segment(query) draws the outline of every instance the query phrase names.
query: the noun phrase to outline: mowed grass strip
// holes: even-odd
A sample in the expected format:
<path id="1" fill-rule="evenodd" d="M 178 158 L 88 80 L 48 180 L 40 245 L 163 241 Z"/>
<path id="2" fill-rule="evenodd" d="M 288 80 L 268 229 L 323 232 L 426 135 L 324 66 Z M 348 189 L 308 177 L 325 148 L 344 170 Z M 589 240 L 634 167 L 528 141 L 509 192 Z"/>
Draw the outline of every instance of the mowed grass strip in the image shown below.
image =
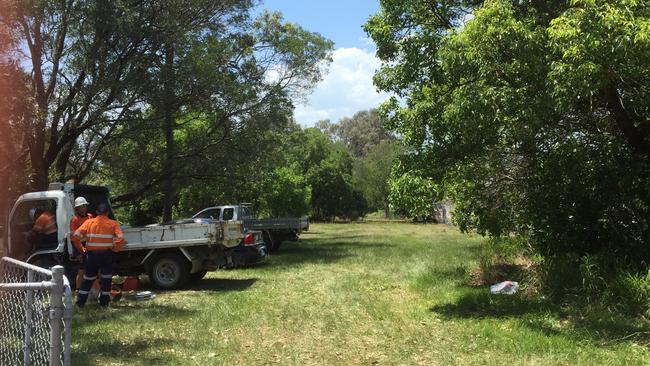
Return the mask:
<path id="1" fill-rule="evenodd" d="M 151 302 L 120 301 L 114 304 L 106 320 L 97 319 L 101 314 L 91 308 L 75 315 L 73 333 L 73 365 L 118 365 L 323 364 L 420 364 L 424 365 L 513 364 L 537 365 L 578 364 L 650 364 L 649 329 L 634 321 L 609 316 L 587 319 L 537 300 L 519 296 L 490 296 L 486 287 L 477 288 L 466 285 L 467 272 L 476 264 L 477 249 L 483 239 L 463 234 L 448 226 L 382 222 L 351 224 L 314 224 L 298 243 L 287 243 L 265 264 L 252 268 L 215 272 L 187 290 L 162 292 Z"/>

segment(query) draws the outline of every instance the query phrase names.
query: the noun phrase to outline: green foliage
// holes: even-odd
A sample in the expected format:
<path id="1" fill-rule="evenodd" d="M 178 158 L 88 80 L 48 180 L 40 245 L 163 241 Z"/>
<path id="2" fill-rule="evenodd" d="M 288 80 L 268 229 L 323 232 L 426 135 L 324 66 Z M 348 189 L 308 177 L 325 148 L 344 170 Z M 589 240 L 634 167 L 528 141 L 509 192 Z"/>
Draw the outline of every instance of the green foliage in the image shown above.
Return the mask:
<path id="1" fill-rule="evenodd" d="M 625 310 L 632 314 L 642 314 L 650 318 L 650 269 L 644 273 L 625 272 L 621 272 L 616 279 L 614 291 L 618 298 L 624 301 Z"/>
<path id="2" fill-rule="evenodd" d="M 310 211 L 311 193 L 311 187 L 307 185 L 306 179 L 292 167 L 279 167 L 266 176 L 264 181 L 261 184 L 261 192 L 259 198 L 261 205 L 258 210 L 260 215 L 266 215 L 272 217 L 287 217 L 307 215 Z"/>
<path id="3" fill-rule="evenodd" d="M 354 188 L 352 178 L 353 159 L 343 144 L 332 141 L 327 134 L 316 128 L 306 128 L 294 127 L 283 136 L 277 150 L 277 155 L 281 157 L 276 164 L 281 167 L 292 167 L 296 176 L 302 178 L 311 192 L 311 215 L 317 220 L 331 220 L 337 217 L 345 219 L 355 219 L 364 215 L 367 210 L 367 205 L 361 192 Z M 261 194 L 266 197 L 265 193 Z"/>
<path id="4" fill-rule="evenodd" d="M 283 154 L 276 154 L 284 133 L 291 129 L 292 101 L 308 92 L 322 76 L 322 64 L 329 61 L 332 42 L 295 24 L 285 22 L 280 14 L 264 12 L 257 19 L 251 20 L 252 4 L 246 1 L 216 2 L 197 1 L 190 4 L 193 10 L 165 7 L 158 24 L 162 31 L 152 39 L 151 64 L 142 78 L 145 111 L 140 118 L 127 121 L 118 130 L 120 139 L 105 146 L 105 153 L 101 158 L 101 170 L 94 173 L 94 177 L 108 181 L 115 187 L 115 204 L 137 207 L 149 212 L 147 217 L 170 218 L 172 205 L 176 216 L 186 217 L 207 205 L 234 203 L 244 201 L 262 204 L 260 197 L 265 179 L 272 180 L 276 167 L 284 165 Z M 299 205 L 294 209 L 305 211 Z"/>
<path id="5" fill-rule="evenodd" d="M 376 210 L 381 209 L 385 211 L 385 216 L 389 216 L 389 191 L 390 193 L 389 179 L 393 164 L 401 152 L 401 147 L 397 141 L 382 140 L 377 144 L 370 146 L 366 155 L 355 160 L 353 170 L 353 178 L 355 186 L 361 190 L 368 203 L 370 209 Z"/>
<path id="6" fill-rule="evenodd" d="M 388 182 L 392 166 L 401 152 L 401 148 L 394 135 L 385 128 L 383 116 L 375 109 L 360 111 L 350 118 L 344 118 L 334 124 L 327 120 L 317 122 L 315 126 L 320 132 L 321 139 L 325 138 L 342 144 L 353 158 L 352 181 L 355 190 L 362 194 L 370 210 L 384 210 L 384 217 L 391 216 L 388 201 L 389 186 Z M 365 207 L 364 203 L 359 207 Z"/>
<path id="7" fill-rule="evenodd" d="M 330 142 L 331 144 L 329 155 L 318 164 L 310 167 L 307 173 L 307 178 L 312 190 L 312 215 L 319 220 L 332 220 L 336 217 L 356 219 L 364 215 L 367 211 L 367 204 L 362 193 L 354 188 L 352 182 L 352 158 L 344 147 Z"/>
<path id="8" fill-rule="evenodd" d="M 334 138 L 343 142 L 352 156 L 357 157 L 362 157 L 368 154 L 373 147 L 385 141 L 390 141 L 395 140 L 394 135 L 384 127 L 384 119 L 375 108 L 370 110 L 357 112 L 350 118 L 343 118 L 338 123 L 328 126 Z"/>
<path id="9" fill-rule="evenodd" d="M 389 118 L 388 124 L 400 134 L 409 148 L 404 167 L 425 179 L 435 181 L 441 193 L 455 201 L 455 218 L 463 228 L 494 236 L 521 235 L 528 238 L 539 252 L 549 257 L 565 255 L 581 257 L 595 254 L 613 258 L 626 258 L 633 267 L 640 268 L 650 260 L 650 188 L 649 184 L 650 130 L 650 72 L 647 64 L 650 54 L 648 39 L 649 9 L 643 1 L 514 2 L 502 0 L 479 2 L 439 1 L 433 6 L 424 1 L 411 0 L 402 2 L 382 1 L 382 10 L 367 23 L 366 29 L 378 44 L 378 54 L 385 64 L 376 76 L 376 86 L 402 97 L 388 102 L 381 108 Z M 473 19 L 467 21 L 463 13 L 473 9 Z"/>
<path id="10" fill-rule="evenodd" d="M 378 45 L 378 55 L 385 63 L 374 79 L 379 88 L 399 95 L 382 107 L 390 126 L 405 139 L 408 154 L 403 160 L 404 170 L 436 184 L 440 194 L 455 200 L 455 219 L 462 229 L 496 237 L 520 236 L 544 257 L 543 272 L 551 294 L 580 293 L 592 302 L 614 292 L 608 287 L 619 272 L 612 269 L 615 263 L 633 274 L 645 270 L 650 258 L 650 113 L 650 43 L 649 38 L 650 10 L 645 1 L 627 0 L 607 1 L 599 0 L 544 2 L 494 0 L 482 1 L 401 1 L 382 1 L 382 10 L 366 24 L 366 29 Z M 473 18 L 468 21 L 463 12 L 472 10 Z"/>
<path id="11" fill-rule="evenodd" d="M 400 174 L 399 169 L 395 169 L 389 183 L 390 192 L 389 195 L 390 204 L 396 213 L 421 221 L 429 221 L 432 217 L 435 201 L 437 197 L 435 184 L 431 180 L 410 172 Z"/>

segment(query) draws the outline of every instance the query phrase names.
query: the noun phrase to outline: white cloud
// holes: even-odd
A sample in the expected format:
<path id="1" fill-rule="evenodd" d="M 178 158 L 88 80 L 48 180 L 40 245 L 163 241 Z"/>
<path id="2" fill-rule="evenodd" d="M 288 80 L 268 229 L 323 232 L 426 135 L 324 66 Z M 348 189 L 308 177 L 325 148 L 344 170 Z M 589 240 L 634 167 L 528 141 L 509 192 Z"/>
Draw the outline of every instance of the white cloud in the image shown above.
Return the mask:
<path id="1" fill-rule="evenodd" d="M 381 64 L 372 52 L 357 48 L 339 48 L 333 52 L 333 61 L 330 65 L 329 71 L 322 81 L 318 84 L 313 93 L 308 97 L 306 102 L 297 106 L 294 114 L 297 121 L 304 126 L 312 126 L 319 120 L 326 119 L 335 122 L 344 117 L 348 117 L 359 111 L 377 107 L 388 98 L 388 93 L 377 92 L 372 82 L 372 77 Z"/>

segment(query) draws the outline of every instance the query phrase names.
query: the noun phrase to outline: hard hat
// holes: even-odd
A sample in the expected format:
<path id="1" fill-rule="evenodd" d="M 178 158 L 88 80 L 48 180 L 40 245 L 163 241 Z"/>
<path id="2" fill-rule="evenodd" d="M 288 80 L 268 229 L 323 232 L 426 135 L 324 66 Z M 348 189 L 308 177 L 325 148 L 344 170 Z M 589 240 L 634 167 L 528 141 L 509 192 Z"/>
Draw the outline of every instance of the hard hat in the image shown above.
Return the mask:
<path id="1" fill-rule="evenodd" d="M 76 208 L 85 205 L 90 205 L 84 197 L 77 197 L 74 202 L 74 207 Z"/>

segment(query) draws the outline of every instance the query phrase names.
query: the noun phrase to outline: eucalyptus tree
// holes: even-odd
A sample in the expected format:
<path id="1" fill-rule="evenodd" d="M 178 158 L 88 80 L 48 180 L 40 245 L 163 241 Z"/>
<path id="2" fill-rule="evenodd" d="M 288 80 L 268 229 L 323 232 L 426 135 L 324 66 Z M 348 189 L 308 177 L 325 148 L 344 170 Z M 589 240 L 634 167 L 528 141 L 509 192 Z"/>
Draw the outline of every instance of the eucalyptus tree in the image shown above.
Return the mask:
<path id="1" fill-rule="evenodd" d="M 155 61 L 143 76 L 147 89 L 144 94 L 148 107 L 145 118 L 137 123 L 141 128 L 127 128 L 127 138 L 109 146 L 110 153 L 103 158 L 99 176 L 113 181 L 118 195 L 114 201 L 119 204 L 132 204 L 147 195 L 157 197 L 155 207 L 163 211 L 162 220 L 169 220 L 180 191 L 191 185 L 223 184 L 243 190 L 259 175 L 244 175 L 250 164 L 260 163 L 260 157 L 272 147 L 271 131 L 280 131 L 289 123 L 293 110 L 293 102 L 305 94 L 320 80 L 325 64 L 329 61 L 332 43 L 318 34 L 307 31 L 295 24 L 285 22 L 280 14 L 265 12 L 253 19 L 251 2 L 230 2 L 230 7 L 224 8 L 226 3 L 194 2 L 204 6 L 201 21 L 195 20 L 196 11 L 187 12 L 189 20 L 183 22 L 183 15 L 164 17 L 160 20 L 167 31 L 161 31 L 149 56 Z"/>
<path id="2" fill-rule="evenodd" d="M 3 49 L 3 58 L 12 57 L 29 77 L 29 99 L 33 104 L 30 120 L 24 125 L 28 155 L 24 163 L 29 167 L 31 186 L 34 190 L 46 188 L 50 172 L 58 179 L 66 178 L 66 167 L 79 138 L 85 134 L 99 135 L 105 143 L 111 139 L 115 130 L 124 120 L 132 117 L 142 99 L 140 77 L 145 69 L 145 55 L 148 48 L 148 27 L 153 11 L 148 2 L 123 1 L 119 2 L 9 0 L 3 2 L 0 14 L 0 28 L 7 29 L 16 38 L 11 47 Z M 88 171 L 98 157 L 98 149 L 78 167 L 81 173 Z"/>

